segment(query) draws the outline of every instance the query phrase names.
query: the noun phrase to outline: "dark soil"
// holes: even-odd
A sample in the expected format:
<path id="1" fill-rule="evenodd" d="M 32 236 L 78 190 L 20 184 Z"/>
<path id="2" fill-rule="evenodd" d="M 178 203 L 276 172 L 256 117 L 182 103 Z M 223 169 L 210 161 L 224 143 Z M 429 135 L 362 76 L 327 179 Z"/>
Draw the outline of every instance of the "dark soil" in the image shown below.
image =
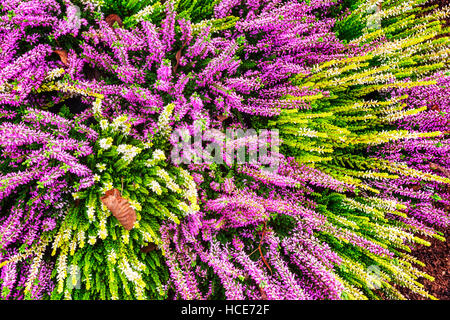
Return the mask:
<path id="1" fill-rule="evenodd" d="M 423 245 L 418 245 L 411 254 L 427 265 L 423 267 L 418 266 L 418 269 L 434 277 L 436 279 L 432 282 L 426 279 L 419 279 L 419 282 L 423 283 L 425 287 L 425 290 L 435 297 L 441 300 L 450 300 L 450 263 L 449 259 L 450 253 L 450 246 L 449 242 L 450 228 L 446 230 L 439 230 L 444 233 L 447 242 L 443 242 L 433 238 L 432 240 L 427 239 L 432 245 L 428 247 Z M 402 291 L 405 297 L 412 300 L 425 300 L 425 298 L 410 292 Z"/>
<path id="2" fill-rule="evenodd" d="M 418 269 L 434 277 L 435 281 L 430 281 L 426 279 L 418 279 L 424 286 L 425 290 L 435 297 L 441 300 L 450 300 L 450 263 L 449 259 L 450 255 L 450 245 L 449 243 L 450 227 L 445 230 L 438 230 L 443 233 L 447 241 L 443 242 L 436 239 L 427 239 L 431 244 L 431 246 L 418 245 L 413 249 L 411 254 L 417 258 L 425 264 L 425 267 L 418 266 Z M 424 6 L 438 5 L 438 8 L 443 8 L 449 5 L 449 0 L 430 0 Z M 401 290 L 403 295 L 407 298 L 413 300 L 425 300 L 426 298 L 410 292 L 409 290 Z M 450 19 L 446 18 L 446 26 L 450 26 Z"/>
<path id="3" fill-rule="evenodd" d="M 449 5 L 449 0 L 429 0 L 425 5 L 425 7 L 435 6 L 435 5 L 439 6 L 436 8 L 443 8 Z M 446 26 L 449 26 L 450 24 L 450 18 L 447 18 L 446 21 Z"/>
<path id="4" fill-rule="evenodd" d="M 434 5 L 438 5 L 440 9 L 441 8 L 445 8 L 444 7 L 449 5 L 449 1 L 447 0 L 431 0 L 426 3 L 427 6 Z"/>

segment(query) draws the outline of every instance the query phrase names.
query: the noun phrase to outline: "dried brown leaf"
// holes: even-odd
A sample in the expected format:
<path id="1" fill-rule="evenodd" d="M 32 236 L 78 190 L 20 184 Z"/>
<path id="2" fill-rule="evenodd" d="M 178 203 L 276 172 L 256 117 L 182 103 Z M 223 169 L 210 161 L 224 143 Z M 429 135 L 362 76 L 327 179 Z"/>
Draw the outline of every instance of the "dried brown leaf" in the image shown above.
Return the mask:
<path id="1" fill-rule="evenodd" d="M 140 251 L 144 253 L 148 253 L 150 252 L 158 249 L 158 246 L 156 244 L 152 243 L 150 243 L 150 244 L 146 246 L 141 248 Z"/>
<path id="2" fill-rule="evenodd" d="M 55 53 L 59 56 L 62 63 L 66 66 L 68 66 L 69 65 L 68 60 L 68 52 L 65 50 L 60 50 L 58 49 L 53 51 Z"/>
<path id="3" fill-rule="evenodd" d="M 113 189 L 107 191 L 104 196 L 100 198 L 101 202 L 105 205 L 118 220 L 121 225 L 127 230 L 131 230 L 136 222 L 136 214 L 134 210 L 130 205 L 128 201 L 122 197 L 118 189 Z"/>
<path id="4" fill-rule="evenodd" d="M 268 300 L 267 294 L 264 289 L 259 286 L 258 287 L 259 291 L 261 295 L 261 299 L 264 300 Z"/>
<path id="5" fill-rule="evenodd" d="M 432 170 L 439 171 L 446 176 L 446 177 L 450 179 L 450 170 L 447 169 L 441 166 L 434 163 L 430 163 L 430 167 Z"/>
<path id="6" fill-rule="evenodd" d="M 230 116 L 223 115 L 219 115 L 218 114 L 217 119 L 222 122 L 228 119 L 229 117 Z"/>
<path id="7" fill-rule="evenodd" d="M 123 27 L 123 23 L 121 18 L 116 14 L 109 14 L 105 19 L 105 20 L 111 28 L 113 27 L 115 22 L 117 22 L 119 26 L 119 27 Z"/>
<path id="8" fill-rule="evenodd" d="M 439 106 L 438 105 L 434 105 L 430 107 L 429 106 L 429 110 L 436 111 L 440 112 L 441 110 Z"/>
<path id="9" fill-rule="evenodd" d="M 176 63 L 174 67 L 173 68 L 173 73 L 176 73 L 178 67 L 181 59 L 182 53 L 183 50 L 187 43 L 186 41 L 185 43 L 183 43 L 182 47 L 178 50 L 175 57 L 176 61 Z"/>

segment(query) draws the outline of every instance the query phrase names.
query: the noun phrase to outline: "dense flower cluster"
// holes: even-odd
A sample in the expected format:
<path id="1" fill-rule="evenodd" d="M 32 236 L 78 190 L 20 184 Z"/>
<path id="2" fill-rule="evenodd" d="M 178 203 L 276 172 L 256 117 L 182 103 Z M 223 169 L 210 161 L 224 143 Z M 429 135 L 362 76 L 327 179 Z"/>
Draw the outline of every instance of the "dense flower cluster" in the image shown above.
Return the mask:
<path id="1" fill-rule="evenodd" d="M 438 231 L 449 226 L 450 191 L 449 118 L 448 30 L 444 22 L 450 14 L 450 7 L 428 7 L 425 0 L 395 1 L 356 1 L 348 8 L 348 1 L 312 0 L 195 0 L 139 1 L 87 0 L 0 0 L 0 296 L 4 299 L 400 299 L 405 288 L 430 299 L 420 280 L 431 276 L 419 271 L 410 247 L 415 243 L 429 244 L 425 236 L 444 240 Z M 264 156 L 242 158 L 239 149 Z M 229 134 L 230 129 L 249 133 L 243 136 Z"/>

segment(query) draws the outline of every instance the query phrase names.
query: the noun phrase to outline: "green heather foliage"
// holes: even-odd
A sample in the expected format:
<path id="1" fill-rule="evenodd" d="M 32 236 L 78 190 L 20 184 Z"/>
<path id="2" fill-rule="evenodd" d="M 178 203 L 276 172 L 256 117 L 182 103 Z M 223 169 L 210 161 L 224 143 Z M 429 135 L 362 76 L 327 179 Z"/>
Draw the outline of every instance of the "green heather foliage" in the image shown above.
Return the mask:
<path id="1" fill-rule="evenodd" d="M 434 278 L 418 269 L 425 264 L 414 257 L 412 249 L 415 244 L 430 245 L 429 236 L 446 241 L 440 231 L 449 224 L 450 145 L 448 140 L 449 86 L 449 7 L 429 6 L 427 0 L 313 0 L 45 0 L 0 0 L 0 295 L 2 299 L 136 300 L 140 299 L 404 299 L 406 290 L 435 300 L 420 281 Z M 179 161 L 174 153 L 180 148 L 172 132 L 203 138 L 220 144 L 229 129 L 253 129 L 259 135 L 269 128 L 279 133 L 280 145 L 276 170 L 263 170 L 270 160 L 258 159 L 252 163 L 237 163 L 235 158 L 219 163 Z M 206 160 L 205 140 L 195 141 L 180 154 L 183 160 Z M 256 146 L 257 136 L 230 138 L 232 146 Z M 117 207 L 106 206 L 104 198 L 114 191 Z M 104 21 L 111 13 L 120 17 L 112 26 Z M 270 144 L 266 139 L 258 148 L 263 149 Z"/>
<path id="2" fill-rule="evenodd" d="M 160 250 L 148 252 L 141 251 L 148 246 L 161 246 L 159 230 L 161 224 L 166 218 L 178 224 L 180 219 L 192 211 L 198 210 L 195 185 L 187 171 L 168 165 L 163 151 L 155 148 L 152 142 L 145 143 L 127 136 L 131 125 L 130 120 L 126 115 L 115 118 L 111 123 L 104 119 L 100 120 L 99 128 L 100 136 L 93 153 L 86 158 L 88 166 L 95 169 L 94 186 L 83 191 L 72 194 L 75 202 L 69 209 L 56 234 L 53 244 L 53 255 L 58 252 L 55 273 L 57 280 L 57 286 L 51 298 L 94 299 L 162 299 L 167 297 L 167 293 L 162 286 L 167 280 L 168 274 L 163 261 L 163 254 Z M 111 212 L 100 200 L 107 190 L 117 189 L 135 211 L 137 216 L 136 223 L 131 231 L 124 229 L 117 219 L 111 217 Z M 76 274 L 74 270 L 82 271 Z"/>
<path id="3" fill-rule="evenodd" d="M 448 62 L 448 46 L 450 39 L 436 15 L 429 15 L 416 19 L 413 13 L 419 9 L 404 12 L 399 11 L 398 2 L 388 2 L 383 7 L 383 16 L 390 18 L 386 23 L 383 19 L 382 28 L 374 30 L 362 29 L 359 37 L 352 40 L 349 44 L 361 46 L 373 41 L 380 41 L 375 45 L 363 49 L 364 54 L 339 60 L 331 60 L 315 67 L 310 75 L 296 75 L 292 80 L 298 87 L 313 94 L 298 97 L 290 95 L 283 97 L 287 101 L 304 100 L 310 103 L 310 108 L 306 110 L 293 109 L 283 111 L 278 119 L 269 121 L 269 125 L 280 129 L 284 145 L 284 152 L 295 157 L 301 163 L 308 163 L 341 180 L 358 187 L 372 189 L 365 186 L 361 178 L 395 178 L 397 174 L 409 169 L 401 165 L 373 158 L 360 157 L 368 145 L 377 145 L 400 139 L 413 139 L 424 137 L 442 136 L 443 132 L 433 132 L 423 133 L 398 130 L 389 123 L 423 111 L 424 108 L 407 110 L 403 101 L 407 96 L 389 98 L 389 91 L 396 88 L 410 88 L 435 84 L 435 81 L 419 80 L 445 67 Z M 366 22 L 365 16 L 359 13 L 366 12 L 367 6 L 365 2 L 341 23 L 347 26 L 357 17 Z M 440 177 L 424 177 L 447 182 Z"/>

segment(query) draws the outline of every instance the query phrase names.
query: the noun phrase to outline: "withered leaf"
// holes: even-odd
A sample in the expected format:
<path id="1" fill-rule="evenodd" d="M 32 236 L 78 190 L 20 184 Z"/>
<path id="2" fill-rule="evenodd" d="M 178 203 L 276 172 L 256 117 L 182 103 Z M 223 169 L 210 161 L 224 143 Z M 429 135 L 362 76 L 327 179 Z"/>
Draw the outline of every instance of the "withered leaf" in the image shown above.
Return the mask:
<path id="1" fill-rule="evenodd" d="M 228 119 L 229 117 L 230 116 L 223 115 L 219 115 L 218 114 L 217 119 L 222 122 Z"/>
<path id="2" fill-rule="evenodd" d="M 122 197 L 120 191 L 117 189 L 113 189 L 107 191 L 104 196 L 100 198 L 101 202 L 105 205 L 118 220 L 121 225 L 127 230 L 131 230 L 136 222 L 136 213 L 127 200 Z"/>
<path id="3" fill-rule="evenodd" d="M 175 57 L 176 61 L 176 63 L 174 67 L 173 68 L 173 73 L 176 73 L 178 67 L 181 59 L 182 53 L 183 50 L 187 43 L 187 41 L 185 41 L 182 46 L 177 52 Z"/>
<path id="4" fill-rule="evenodd" d="M 450 170 L 447 169 L 441 166 L 434 163 L 430 163 L 430 167 L 432 170 L 439 171 L 445 175 L 446 177 L 450 179 Z"/>
<path id="5" fill-rule="evenodd" d="M 68 61 L 68 52 L 65 50 L 60 50 L 58 49 L 53 51 L 54 53 L 58 54 L 62 63 L 66 66 L 70 65 L 69 64 Z"/>
<path id="6" fill-rule="evenodd" d="M 148 253 L 150 252 L 158 249 L 158 246 L 156 244 L 152 243 L 150 243 L 150 244 L 146 246 L 141 248 L 140 251 L 144 253 Z"/>
<path id="7" fill-rule="evenodd" d="M 176 73 L 177 69 L 178 68 L 181 57 L 182 49 L 180 49 L 176 54 L 176 63 L 174 67 L 173 68 L 173 73 Z"/>
<path id="8" fill-rule="evenodd" d="M 111 28 L 113 27 L 115 22 L 117 22 L 119 26 L 119 27 L 123 27 L 123 23 L 121 18 L 116 14 L 109 14 L 105 19 L 105 20 Z"/>
<path id="9" fill-rule="evenodd" d="M 261 295 L 261 299 L 264 300 L 268 300 L 267 294 L 264 289 L 259 286 L 258 287 L 259 291 Z"/>
<path id="10" fill-rule="evenodd" d="M 438 105 L 434 105 L 430 107 L 429 106 L 429 110 L 436 111 L 440 112 L 441 110 L 439 106 Z"/>

